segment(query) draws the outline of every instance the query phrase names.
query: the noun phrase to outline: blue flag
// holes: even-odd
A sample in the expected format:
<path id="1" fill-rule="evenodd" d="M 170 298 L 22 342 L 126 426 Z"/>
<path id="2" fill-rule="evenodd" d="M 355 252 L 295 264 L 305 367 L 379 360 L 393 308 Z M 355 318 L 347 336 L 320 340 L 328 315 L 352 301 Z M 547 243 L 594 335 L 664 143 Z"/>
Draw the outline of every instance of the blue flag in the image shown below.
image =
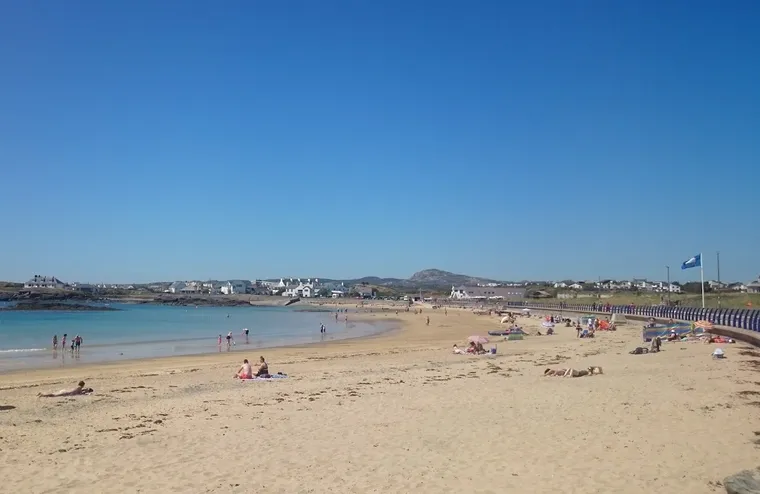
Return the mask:
<path id="1" fill-rule="evenodd" d="M 701 254 L 699 254 L 682 263 L 682 270 L 701 266 Z"/>

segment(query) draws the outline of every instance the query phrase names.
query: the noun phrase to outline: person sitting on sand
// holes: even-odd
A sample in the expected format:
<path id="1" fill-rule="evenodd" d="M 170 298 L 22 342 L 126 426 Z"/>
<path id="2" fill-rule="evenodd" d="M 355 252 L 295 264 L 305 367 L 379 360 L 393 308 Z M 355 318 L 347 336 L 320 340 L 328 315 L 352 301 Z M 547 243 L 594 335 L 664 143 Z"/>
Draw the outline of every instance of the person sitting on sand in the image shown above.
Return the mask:
<path id="1" fill-rule="evenodd" d="M 72 396 L 83 395 L 88 394 L 93 392 L 93 388 L 84 388 L 85 383 L 84 381 L 80 381 L 75 389 L 63 390 L 57 392 L 44 394 L 39 392 L 38 397 L 59 397 Z"/>
<path id="2" fill-rule="evenodd" d="M 671 330 L 670 334 L 666 340 L 670 342 L 675 341 L 681 340 L 680 339 L 675 330 Z"/>
<path id="3" fill-rule="evenodd" d="M 478 342 L 476 345 L 476 353 L 479 354 L 484 354 L 488 352 L 484 349 L 483 344 Z"/>
<path id="4" fill-rule="evenodd" d="M 655 336 L 651 341 L 651 346 L 649 352 L 650 353 L 656 353 L 660 351 L 661 344 L 661 340 L 659 336 Z"/>
<path id="5" fill-rule="evenodd" d="M 455 343 L 453 346 L 453 352 L 454 354 L 458 354 L 461 355 L 466 353 L 458 347 Z"/>
<path id="6" fill-rule="evenodd" d="M 260 363 L 259 368 L 256 373 L 254 377 L 265 377 L 269 376 L 269 374 L 268 365 L 263 356 L 260 356 Z"/>
<path id="7" fill-rule="evenodd" d="M 473 342 L 471 341 L 466 351 L 467 353 L 471 353 L 473 354 L 477 353 L 477 348 L 475 342 Z"/>
<path id="8" fill-rule="evenodd" d="M 252 368 L 248 360 L 249 359 L 244 359 L 242 366 L 238 370 L 233 377 L 240 379 L 252 379 L 253 377 L 252 372 Z"/>

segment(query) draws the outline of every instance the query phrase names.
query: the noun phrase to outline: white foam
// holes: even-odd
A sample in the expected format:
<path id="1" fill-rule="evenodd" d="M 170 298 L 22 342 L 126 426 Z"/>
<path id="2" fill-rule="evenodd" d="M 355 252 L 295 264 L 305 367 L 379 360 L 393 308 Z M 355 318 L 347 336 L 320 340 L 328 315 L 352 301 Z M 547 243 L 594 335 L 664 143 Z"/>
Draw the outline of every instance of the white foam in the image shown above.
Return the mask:
<path id="1" fill-rule="evenodd" d="M 28 349 L 10 349 L 0 350 L 0 353 L 14 353 L 29 352 L 33 352 L 44 351 L 47 349 L 41 348 L 32 348 Z"/>

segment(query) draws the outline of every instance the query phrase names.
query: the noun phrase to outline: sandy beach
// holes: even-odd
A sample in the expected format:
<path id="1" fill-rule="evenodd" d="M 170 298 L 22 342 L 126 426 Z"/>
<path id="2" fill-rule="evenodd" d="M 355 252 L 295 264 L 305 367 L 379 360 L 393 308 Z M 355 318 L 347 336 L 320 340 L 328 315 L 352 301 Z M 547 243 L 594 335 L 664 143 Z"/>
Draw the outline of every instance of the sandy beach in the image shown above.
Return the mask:
<path id="1" fill-rule="evenodd" d="M 242 358 L 257 359 L 260 351 L 135 361 L 0 375 L 0 473 L 3 492 L 44 493 L 78 492 L 203 493 L 210 492 L 331 493 L 676 492 L 702 493 L 725 492 L 718 483 L 726 476 L 757 464 L 760 428 L 755 422 L 760 404 L 760 366 L 752 347 L 741 343 L 725 346 L 727 360 L 711 360 L 712 345 L 667 342 L 659 355 L 628 355 L 628 351 L 640 345 L 640 323 L 631 322 L 616 332 L 600 332 L 595 339 L 577 339 L 573 328 L 557 327 L 558 334 L 507 342 L 495 337 L 499 352 L 492 356 L 452 355 L 452 345 L 498 327 L 498 318 L 460 310 L 425 310 L 420 314 L 392 311 L 348 315 L 369 320 L 397 319 L 400 329 L 374 337 L 265 351 L 272 372 L 284 372 L 290 377 L 269 382 L 241 382 L 231 378 Z M 544 368 L 603 366 L 604 375 L 576 378 L 543 377 Z M 38 398 L 36 394 L 71 387 L 81 378 L 96 391 L 93 395 L 63 398 Z M 540 327 L 540 318 L 518 320 L 531 335 Z"/>

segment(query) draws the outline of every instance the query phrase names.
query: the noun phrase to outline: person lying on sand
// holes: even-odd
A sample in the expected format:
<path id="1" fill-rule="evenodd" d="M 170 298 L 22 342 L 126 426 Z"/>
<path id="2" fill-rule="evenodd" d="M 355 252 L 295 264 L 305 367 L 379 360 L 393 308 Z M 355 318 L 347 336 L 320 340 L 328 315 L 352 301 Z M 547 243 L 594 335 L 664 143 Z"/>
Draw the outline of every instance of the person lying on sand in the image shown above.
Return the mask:
<path id="1" fill-rule="evenodd" d="M 252 372 L 252 368 L 248 360 L 249 359 L 244 359 L 242 366 L 238 370 L 233 377 L 240 379 L 252 379 L 253 377 Z"/>
<path id="2" fill-rule="evenodd" d="M 93 388 L 84 388 L 85 384 L 85 381 L 80 381 L 77 387 L 72 389 L 66 390 L 62 390 L 57 392 L 44 394 L 42 393 L 38 393 L 37 397 L 60 397 L 82 395 L 88 394 L 93 392 Z"/>
<path id="3" fill-rule="evenodd" d="M 459 348 L 458 347 L 455 343 L 453 346 L 453 353 L 456 354 L 465 354 L 465 352 Z"/>
<path id="4" fill-rule="evenodd" d="M 577 370 L 571 368 L 557 369 L 553 369 L 547 368 L 544 372 L 544 376 L 567 377 L 580 377 L 592 375 L 598 375 L 603 373 L 602 368 L 597 366 L 591 366 L 586 369 Z"/>

